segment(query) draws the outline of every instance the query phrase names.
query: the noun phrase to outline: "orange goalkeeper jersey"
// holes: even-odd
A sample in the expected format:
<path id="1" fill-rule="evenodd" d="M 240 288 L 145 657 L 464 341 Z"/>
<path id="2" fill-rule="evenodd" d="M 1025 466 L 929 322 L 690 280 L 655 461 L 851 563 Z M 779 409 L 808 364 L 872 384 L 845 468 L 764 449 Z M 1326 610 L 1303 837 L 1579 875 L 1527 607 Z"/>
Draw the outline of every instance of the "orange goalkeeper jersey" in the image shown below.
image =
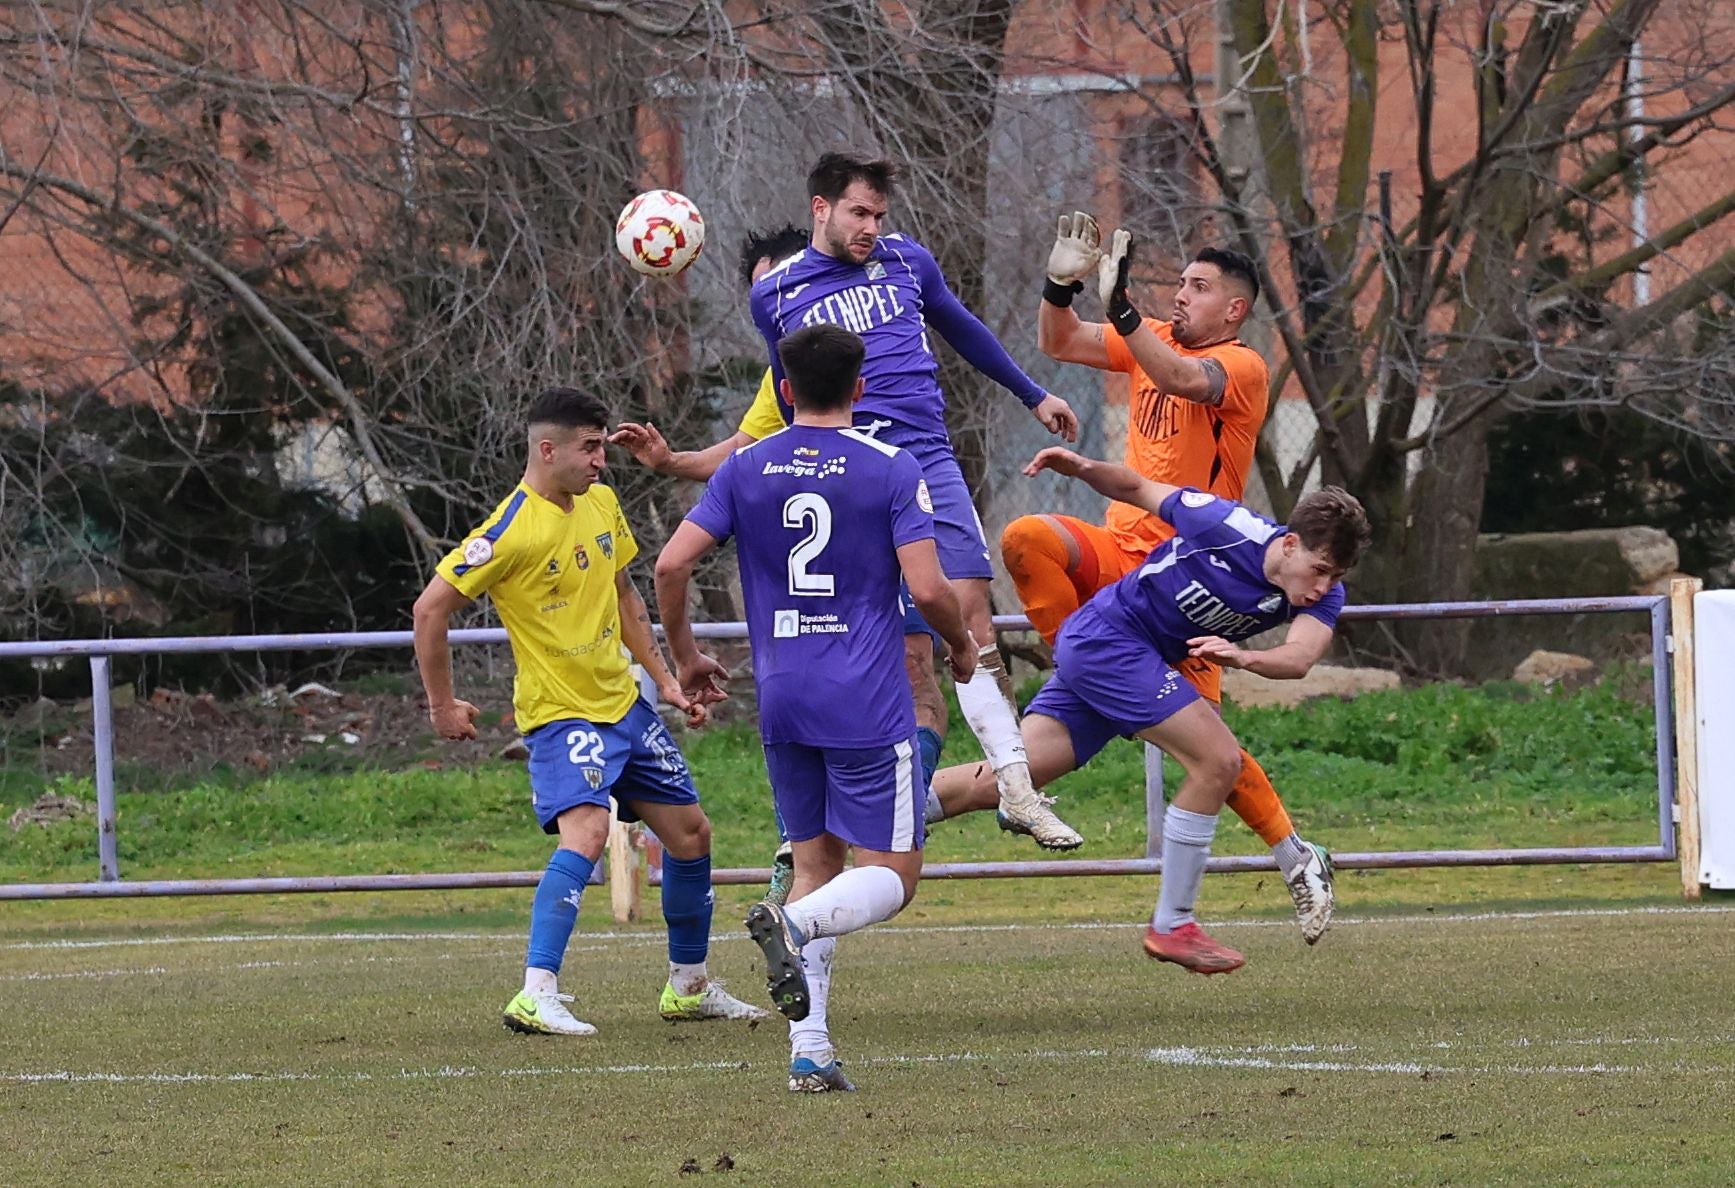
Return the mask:
<path id="1" fill-rule="evenodd" d="M 1169 322 L 1146 318 L 1145 323 L 1167 345 L 1185 358 L 1215 357 L 1225 369 L 1227 381 L 1223 402 L 1213 407 L 1163 393 L 1135 361 L 1122 336 L 1111 331 L 1103 335 L 1112 370 L 1126 373 L 1131 381 L 1124 463 L 1146 479 L 1191 487 L 1239 502 L 1253 463 L 1254 445 L 1268 410 L 1269 370 L 1258 353 L 1237 339 L 1194 350 L 1175 342 Z M 1173 535 L 1173 529 L 1160 518 L 1132 505 L 1114 502 L 1108 508 L 1106 526 L 1123 552 L 1141 558 Z"/>

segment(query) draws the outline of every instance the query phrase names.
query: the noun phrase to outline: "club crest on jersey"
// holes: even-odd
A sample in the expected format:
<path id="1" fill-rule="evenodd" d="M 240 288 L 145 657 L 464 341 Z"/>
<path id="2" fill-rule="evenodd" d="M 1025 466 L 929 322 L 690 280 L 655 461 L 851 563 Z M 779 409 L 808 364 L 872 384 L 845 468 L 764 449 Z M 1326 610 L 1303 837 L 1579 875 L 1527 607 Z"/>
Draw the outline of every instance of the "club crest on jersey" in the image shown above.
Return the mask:
<path id="1" fill-rule="evenodd" d="M 1271 594 L 1260 600 L 1256 605 L 1261 612 L 1266 614 L 1275 613 L 1279 608 L 1283 600 L 1280 594 Z"/>
<path id="2" fill-rule="evenodd" d="M 574 559 L 576 564 L 580 570 L 588 570 L 590 562 L 587 552 L 582 544 L 575 544 L 574 551 Z"/>
<path id="3" fill-rule="evenodd" d="M 887 274 L 884 264 L 878 260 L 870 260 L 866 266 L 866 277 L 870 280 L 884 279 Z"/>
<path id="4" fill-rule="evenodd" d="M 595 540 L 605 559 L 612 560 L 614 554 L 613 543 L 613 537 L 611 532 L 604 532 L 596 536 Z"/>
<path id="5" fill-rule="evenodd" d="M 604 778 L 604 772 L 600 769 L 592 767 L 586 767 L 582 769 L 587 784 L 594 790 L 600 789 Z"/>

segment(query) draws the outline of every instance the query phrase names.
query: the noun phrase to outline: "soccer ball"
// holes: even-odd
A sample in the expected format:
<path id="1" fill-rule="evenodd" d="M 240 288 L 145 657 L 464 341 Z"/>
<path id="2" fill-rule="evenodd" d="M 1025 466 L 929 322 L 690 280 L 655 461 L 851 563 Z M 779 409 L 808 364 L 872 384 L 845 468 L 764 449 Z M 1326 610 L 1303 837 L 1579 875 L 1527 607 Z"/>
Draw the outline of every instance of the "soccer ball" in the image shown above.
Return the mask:
<path id="1" fill-rule="evenodd" d="M 616 247 L 631 267 L 642 274 L 663 277 L 674 276 L 688 268 L 701 252 L 705 235 L 704 221 L 695 204 L 682 194 L 665 189 L 644 192 L 632 199 L 621 212 L 616 224 Z"/>

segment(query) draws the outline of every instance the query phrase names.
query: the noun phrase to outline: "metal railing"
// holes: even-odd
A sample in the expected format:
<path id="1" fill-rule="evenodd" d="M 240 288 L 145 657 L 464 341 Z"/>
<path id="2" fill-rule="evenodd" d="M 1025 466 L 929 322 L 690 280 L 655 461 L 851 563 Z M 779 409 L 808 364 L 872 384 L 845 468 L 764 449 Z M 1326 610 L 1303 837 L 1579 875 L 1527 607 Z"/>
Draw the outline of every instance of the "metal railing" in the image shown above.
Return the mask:
<path id="1" fill-rule="evenodd" d="M 526 887 L 539 883 L 542 871 L 122 881 L 117 856 L 117 820 L 110 664 L 113 656 L 262 651 L 303 651 L 413 646 L 412 632 L 384 632 L 9 642 L 0 644 L 0 658 L 88 657 L 91 671 L 99 866 L 96 882 L 0 885 L 0 900 L 135 897 L 147 896 Z M 1670 681 L 1670 601 L 1665 595 L 1353 606 L 1344 608 L 1340 621 L 1403 620 L 1647 612 L 1649 616 L 1656 743 L 1658 842 L 1654 845 L 1523 848 L 1487 850 L 1376 851 L 1334 854 L 1334 864 L 1343 869 L 1669 861 L 1676 858 L 1673 706 Z M 993 878 L 1160 873 L 1154 853 L 1164 811 L 1159 767 L 1154 779 L 1147 766 L 1147 856 L 1140 859 L 1066 859 L 926 865 L 923 878 Z M 1262 856 L 1213 856 L 1210 871 L 1275 871 L 1274 859 Z M 769 880 L 769 867 L 713 870 L 713 884 L 757 884 Z M 694 624 L 698 638 L 745 640 L 744 622 Z M 503 629 L 469 629 L 450 632 L 454 644 L 506 643 Z M 1002 631 L 1030 629 L 1024 616 L 996 616 L 995 626 Z M 653 866 L 648 881 L 657 886 L 661 870 Z"/>

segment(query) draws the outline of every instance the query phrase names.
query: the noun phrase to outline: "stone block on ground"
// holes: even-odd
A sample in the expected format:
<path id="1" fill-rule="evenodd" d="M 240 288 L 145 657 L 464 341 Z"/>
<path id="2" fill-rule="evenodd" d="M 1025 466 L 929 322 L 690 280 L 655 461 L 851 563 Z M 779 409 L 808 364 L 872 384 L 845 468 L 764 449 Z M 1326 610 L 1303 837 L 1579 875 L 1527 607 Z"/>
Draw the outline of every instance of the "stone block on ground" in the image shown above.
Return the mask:
<path id="1" fill-rule="evenodd" d="M 1569 653 L 1536 649 L 1516 666 L 1513 672 L 1513 679 L 1520 682 L 1550 686 L 1562 683 L 1571 688 L 1590 682 L 1596 676 L 1596 667 L 1593 661 L 1585 657 Z"/>

